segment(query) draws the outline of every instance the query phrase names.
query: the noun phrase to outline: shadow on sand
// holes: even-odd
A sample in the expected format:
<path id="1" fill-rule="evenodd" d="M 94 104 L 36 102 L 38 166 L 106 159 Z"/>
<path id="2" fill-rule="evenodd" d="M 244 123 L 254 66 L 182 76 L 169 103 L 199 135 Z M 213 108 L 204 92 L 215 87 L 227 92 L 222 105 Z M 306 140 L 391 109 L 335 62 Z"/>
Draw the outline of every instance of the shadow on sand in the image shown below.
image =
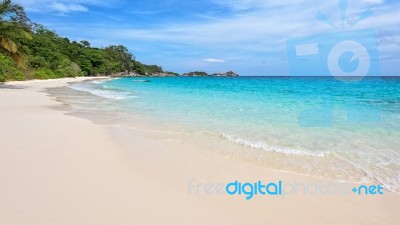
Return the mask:
<path id="1" fill-rule="evenodd" d="M 1 83 L 0 84 L 0 89 L 23 89 L 27 88 L 25 86 L 17 85 L 12 85 Z"/>

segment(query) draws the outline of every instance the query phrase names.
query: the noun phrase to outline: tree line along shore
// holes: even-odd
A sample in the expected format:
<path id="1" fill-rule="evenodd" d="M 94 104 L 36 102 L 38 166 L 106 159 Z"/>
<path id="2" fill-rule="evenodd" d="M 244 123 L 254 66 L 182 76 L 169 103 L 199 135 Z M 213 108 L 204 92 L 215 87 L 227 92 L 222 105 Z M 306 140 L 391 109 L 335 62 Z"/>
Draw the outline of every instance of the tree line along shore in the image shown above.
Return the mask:
<path id="1" fill-rule="evenodd" d="M 22 80 L 33 79 L 46 79 L 70 77 L 85 76 L 110 75 L 120 75 L 124 74 L 137 75 L 161 75 L 166 76 L 179 75 L 175 73 L 163 71 L 162 67 L 155 65 L 146 65 L 136 60 L 133 54 L 129 52 L 128 48 L 122 45 L 113 45 L 102 48 L 92 47 L 88 41 L 84 40 L 77 42 L 61 36 L 42 25 L 32 22 L 27 16 L 22 6 L 14 3 L 10 0 L 4 0 L 0 2 L 0 81 Z"/>
<path id="2" fill-rule="evenodd" d="M 180 74 L 173 72 L 164 71 L 162 67 L 157 65 L 147 65 L 137 61 L 134 55 L 129 52 L 128 48 L 122 45 L 112 45 L 102 48 L 92 47 L 89 41 L 84 40 L 77 42 L 61 36 L 42 25 L 32 22 L 27 16 L 22 6 L 14 3 L 10 0 L 2 0 L 0 3 L 0 82 L 20 80 L 39 79 L 48 79 L 83 76 L 106 76 L 119 77 L 142 76 L 179 76 Z M 183 74 L 182 76 L 237 76 L 239 75 L 231 71 L 224 73 L 217 73 L 210 75 L 204 72 L 195 71 Z"/>

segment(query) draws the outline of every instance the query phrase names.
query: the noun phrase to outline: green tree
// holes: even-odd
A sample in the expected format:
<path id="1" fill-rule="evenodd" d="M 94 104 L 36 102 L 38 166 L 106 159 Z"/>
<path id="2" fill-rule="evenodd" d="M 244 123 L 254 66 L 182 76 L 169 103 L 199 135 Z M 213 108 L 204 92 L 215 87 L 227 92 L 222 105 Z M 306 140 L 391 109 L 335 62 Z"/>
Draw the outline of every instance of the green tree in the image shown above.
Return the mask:
<path id="1" fill-rule="evenodd" d="M 85 40 L 82 40 L 80 43 L 85 47 L 90 47 L 91 44 L 89 44 L 91 43 Z"/>
<path id="2" fill-rule="evenodd" d="M 0 4 L 0 52 L 11 57 L 18 65 L 23 65 L 24 55 L 22 49 L 20 39 L 31 39 L 30 31 L 26 28 L 28 27 L 23 25 L 22 24 L 29 20 L 26 16 L 22 6 L 12 3 L 11 0 L 3 0 Z"/>
<path id="3" fill-rule="evenodd" d="M 118 71 L 118 72 L 131 71 L 132 71 L 132 63 L 135 59 L 134 57 L 125 46 L 121 45 L 112 45 L 104 49 L 108 55 L 111 60 L 119 62 Z"/>

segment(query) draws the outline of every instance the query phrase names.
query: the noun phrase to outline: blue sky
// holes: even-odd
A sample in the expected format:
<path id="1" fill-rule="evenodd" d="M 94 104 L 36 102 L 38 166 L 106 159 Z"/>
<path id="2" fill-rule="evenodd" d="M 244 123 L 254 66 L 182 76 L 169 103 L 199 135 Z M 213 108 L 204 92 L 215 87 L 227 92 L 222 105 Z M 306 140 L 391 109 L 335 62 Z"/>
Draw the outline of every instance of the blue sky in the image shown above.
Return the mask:
<path id="1" fill-rule="evenodd" d="M 100 47 L 115 44 L 122 44 L 128 47 L 138 60 L 148 64 L 157 64 L 170 71 L 183 72 L 200 70 L 212 73 L 233 70 L 243 75 L 289 75 L 286 41 L 290 38 L 370 28 L 376 29 L 382 75 L 400 75 L 400 2 L 396 0 L 349 0 L 346 24 L 356 19 L 360 13 L 369 8 L 373 11 L 373 15 L 351 28 L 340 29 L 332 27 L 315 19 L 316 11 L 321 10 L 339 27 L 341 19 L 337 0 L 318 1 L 290 0 L 136 0 L 113 0 L 109 1 L 93 0 L 14 0 L 26 8 L 29 16 L 33 21 L 41 24 L 72 40 L 88 40 L 94 46 Z"/>

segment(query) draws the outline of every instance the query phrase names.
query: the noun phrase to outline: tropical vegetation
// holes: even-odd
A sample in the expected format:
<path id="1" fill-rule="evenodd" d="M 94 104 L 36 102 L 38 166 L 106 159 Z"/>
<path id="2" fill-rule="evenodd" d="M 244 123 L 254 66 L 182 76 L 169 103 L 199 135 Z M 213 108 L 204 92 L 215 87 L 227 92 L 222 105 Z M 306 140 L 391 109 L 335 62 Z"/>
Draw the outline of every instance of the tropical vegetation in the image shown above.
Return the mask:
<path id="1" fill-rule="evenodd" d="M 47 79 L 68 77 L 125 74 L 151 75 L 164 73 L 163 69 L 159 66 L 155 65 L 146 65 L 136 60 L 133 54 L 129 52 L 128 48 L 122 45 L 114 45 L 102 48 L 92 47 L 88 41 L 84 40 L 77 42 L 60 36 L 55 32 L 48 29 L 42 25 L 34 23 L 28 18 L 22 6 L 14 3 L 10 0 L 0 1 L 0 81 L 35 79 Z"/>

